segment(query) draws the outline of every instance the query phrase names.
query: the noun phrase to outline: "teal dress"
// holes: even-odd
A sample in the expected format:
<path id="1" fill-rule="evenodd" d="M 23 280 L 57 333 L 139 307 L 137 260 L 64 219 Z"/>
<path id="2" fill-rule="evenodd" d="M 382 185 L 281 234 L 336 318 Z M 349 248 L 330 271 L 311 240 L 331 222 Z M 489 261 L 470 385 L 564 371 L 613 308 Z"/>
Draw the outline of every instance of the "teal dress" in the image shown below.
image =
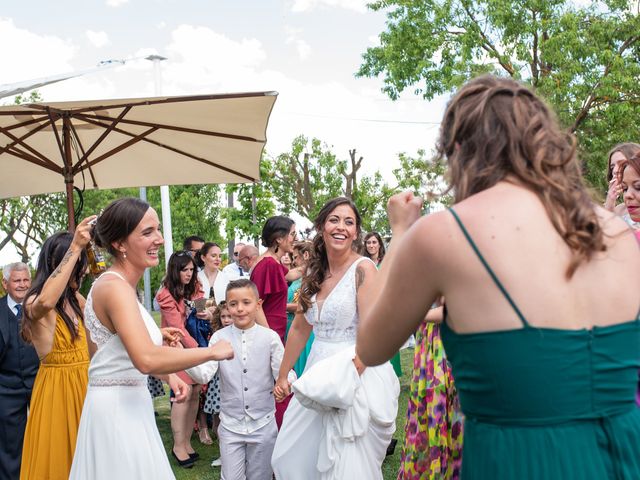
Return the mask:
<path id="1" fill-rule="evenodd" d="M 529 324 L 482 256 L 457 215 L 451 210 L 469 243 L 493 280 L 522 322 L 523 328 L 516 330 L 462 334 L 456 333 L 444 323 L 442 327 L 442 335 L 448 359 L 451 363 L 462 410 L 465 416 L 461 480 L 533 480 L 552 479 L 575 480 L 625 480 L 640 479 L 640 410 L 635 403 L 635 391 L 640 360 L 640 318 L 616 325 L 578 330 L 538 328 Z"/>
<path id="2" fill-rule="evenodd" d="M 313 330 L 307 342 L 294 366 L 294 370 L 298 377 L 301 376 L 305 368 L 306 364 L 314 339 Z M 298 292 L 301 286 L 302 279 L 297 279 L 291 283 L 288 289 L 288 296 L 287 303 L 298 303 Z M 295 315 L 294 313 L 287 312 L 287 325 L 286 332 L 287 336 Z"/>

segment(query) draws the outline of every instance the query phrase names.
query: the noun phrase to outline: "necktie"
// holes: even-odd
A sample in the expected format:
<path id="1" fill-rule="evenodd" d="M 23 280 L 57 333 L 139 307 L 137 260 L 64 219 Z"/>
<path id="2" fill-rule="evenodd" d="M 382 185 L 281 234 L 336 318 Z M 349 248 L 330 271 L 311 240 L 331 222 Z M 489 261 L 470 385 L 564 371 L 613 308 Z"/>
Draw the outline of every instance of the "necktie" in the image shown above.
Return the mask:
<path id="1" fill-rule="evenodd" d="M 16 304 L 15 309 L 16 307 L 16 316 L 19 320 L 21 318 L 22 314 L 22 305 L 20 304 Z"/>

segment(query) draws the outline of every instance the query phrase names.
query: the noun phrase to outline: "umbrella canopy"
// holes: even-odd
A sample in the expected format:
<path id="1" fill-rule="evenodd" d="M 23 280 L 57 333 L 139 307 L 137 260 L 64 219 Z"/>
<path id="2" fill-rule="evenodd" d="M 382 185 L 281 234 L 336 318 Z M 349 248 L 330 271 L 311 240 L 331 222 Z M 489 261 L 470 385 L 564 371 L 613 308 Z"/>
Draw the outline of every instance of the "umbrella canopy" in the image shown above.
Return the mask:
<path id="1" fill-rule="evenodd" d="M 73 222 L 73 186 L 104 189 L 127 187 L 184 184 L 233 183 L 253 182 L 259 179 L 259 161 L 265 144 L 268 120 L 277 95 L 276 91 L 234 94 L 44 103 L 0 107 L 0 198 L 66 191 L 71 226 Z"/>

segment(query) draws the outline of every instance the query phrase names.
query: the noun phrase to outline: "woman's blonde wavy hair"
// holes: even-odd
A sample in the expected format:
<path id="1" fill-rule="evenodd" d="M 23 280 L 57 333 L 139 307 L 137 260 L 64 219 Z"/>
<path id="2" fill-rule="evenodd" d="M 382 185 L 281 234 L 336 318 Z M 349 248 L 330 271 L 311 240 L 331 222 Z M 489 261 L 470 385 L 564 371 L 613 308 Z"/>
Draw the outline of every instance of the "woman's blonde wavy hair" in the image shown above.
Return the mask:
<path id="1" fill-rule="evenodd" d="M 482 76 L 471 81 L 461 88 L 448 105 L 442 123 L 437 149 L 439 158 L 446 158 L 449 166 L 450 185 L 448 191 L 453 189 L 456 202 L 489 188 L 511 176 L 530 189 L 540 198 L 554 227 L 574 254 L 565 274 L 570 279 L 580 264 L 591 259 L 595 253 L 606 250 L 604 235 L 591 200 L 583 181 L 576 153 L 576 141 L 572 135 L 560 129 L 555 116 L 545 103 L 528 88 L 513 80 L 491 76 Z"/>

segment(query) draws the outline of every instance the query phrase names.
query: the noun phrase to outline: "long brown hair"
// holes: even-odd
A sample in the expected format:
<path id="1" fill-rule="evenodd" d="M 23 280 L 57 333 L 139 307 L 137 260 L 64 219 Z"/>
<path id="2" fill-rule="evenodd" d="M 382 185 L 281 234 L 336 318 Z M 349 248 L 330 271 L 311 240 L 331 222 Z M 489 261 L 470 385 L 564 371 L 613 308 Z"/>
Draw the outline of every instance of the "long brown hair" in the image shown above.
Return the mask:
<path id="1" fill-rule="evenodd" d="M 576 142 L 573 136 L 560 129 L 553 113 L 532 91 L 514 80 L 486 75 L 475 79 L 464 85 L 450 102 L 446 110 L 438 143 L 438 157 L 448 159 L 450 180 L 456 202 L 489 188 L 511 176 L 533 191 L 543 204 L 554 227 L 573 253 L 566 274 L 569 279 L 581 263 L 590 260 L 595 253 L 606 250 L 603 233 L 590 197 L 583 182 L 576 154 Z"/>
<path id="2" fill-rule="evenodd" d="M 347 205 L 353 210 L 356 222 L 357 237 L 360 237 L 362 221 L 359 213 L 355 205 L 352 200 L 346 197 L 338 197 L 328 201 L 322 208 L 314 220 L 314 227 L 316 234 L 313 240 L 313 251 L 310 259 L 307 265 L 307 270 L 300 289 L 299 302 L 304 313 L 311 305 L 311 297 L 319 291 L 324 280 L 328 269 L 328 261 L 326 249 L 322 236 L 325 222 L 333 210 L 342 205 Z"/>
<path id="3" fill-rule="evenodd" d="M 607 181 L 610 181 L 613 177 L 613 168 L 611 160 L 612 156 L 616 153 L 622 154 L 627 162 L 635 155 L 640 151 L 640 144 L 635 143 L 631 142 L 626 142 L 615 145 L 608 153 L 607 177 Z"/>
<path id="4" fill-rule="evenodd" d="M 25 297 L 24 305 L 32 297 L 38 297 L 42 292 L 45 283 L 63 261 L 73 241 L 73 234 L 66 232 L 58 232 L 48 238 L 43 244 L 38 258 L 36 274 L 33 282 Z M 55 308 L 56 312 L 62 319 L 70 333 L 73 342 L 79 337 L 78 328 L 71 317 L 65 310 L 65 304 L 69 305 L 77 318 L 83 321 L 83 313 L 77 297 L 77 292 L 87 269 L 88 261 L 86 252 L 83 248 L 70 276 L 69 282 L 56 302 Z M 31 318 L 29 309 L 24 309 L 20 328 L 22 338 L 30 344 L 32 340 L 32 325 L 35 319 Z"/>

